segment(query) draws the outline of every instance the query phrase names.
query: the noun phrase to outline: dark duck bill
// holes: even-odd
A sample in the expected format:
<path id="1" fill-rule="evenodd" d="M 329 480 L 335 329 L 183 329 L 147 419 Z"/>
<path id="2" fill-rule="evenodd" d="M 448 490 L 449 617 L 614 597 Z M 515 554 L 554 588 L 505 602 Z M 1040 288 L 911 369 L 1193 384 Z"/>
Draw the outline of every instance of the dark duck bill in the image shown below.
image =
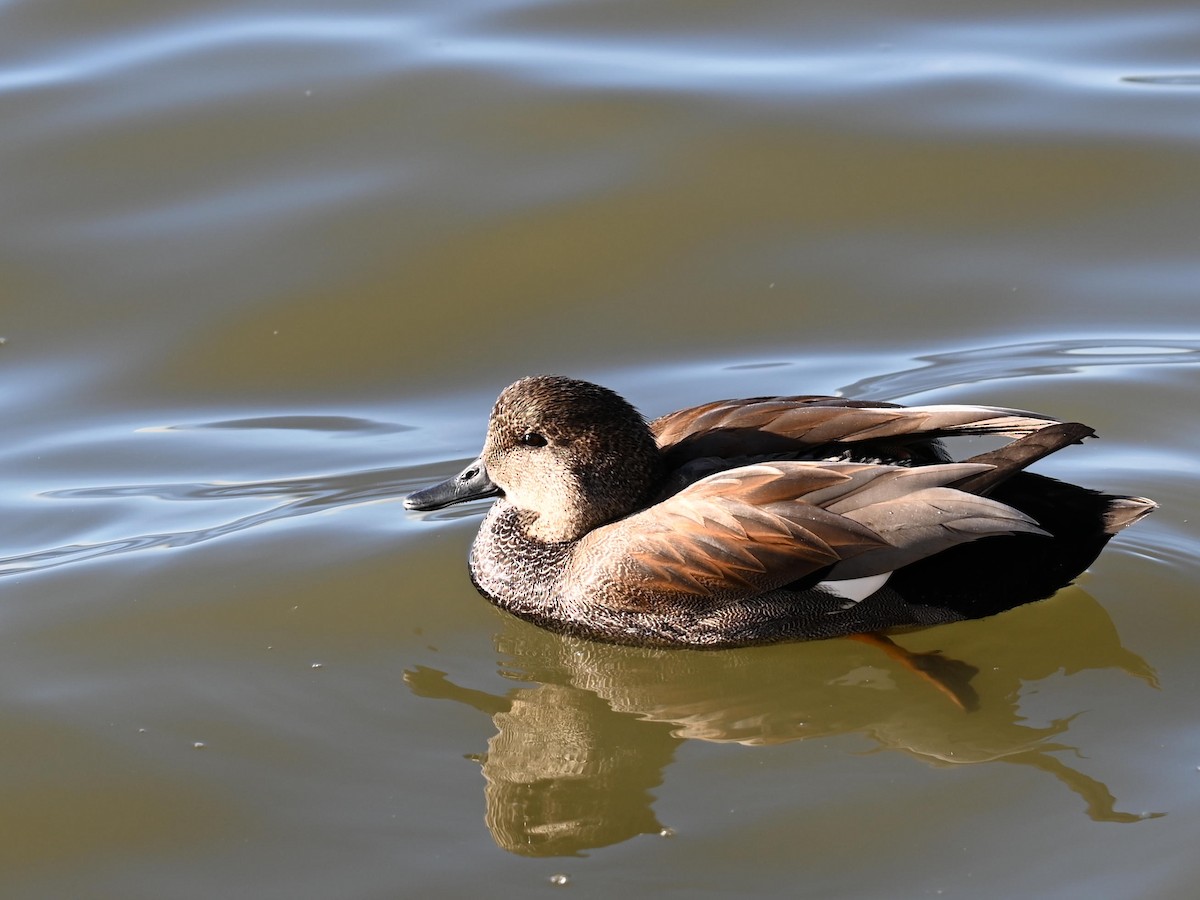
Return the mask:
<path id="1" fill-rule="evenodd" d="M 409 495 L 405 499 L 404 504 L 407 509 L 419 511 L 427 511 L 439 509 L 454 504 L 502 495 L 502 491 L 492 482 L 481 459 L 476 459 L 461 472 L 449 480 Z"/>

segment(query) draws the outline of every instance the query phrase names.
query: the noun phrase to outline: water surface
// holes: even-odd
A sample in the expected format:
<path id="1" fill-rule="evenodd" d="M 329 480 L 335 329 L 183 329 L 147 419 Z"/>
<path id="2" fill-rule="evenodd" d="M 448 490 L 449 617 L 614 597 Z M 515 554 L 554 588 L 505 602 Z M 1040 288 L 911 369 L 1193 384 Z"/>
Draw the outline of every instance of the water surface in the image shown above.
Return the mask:
<path id="1" fill-rule="evenodd" d="M 0 717 L 5 733 L 3 894 L 24 897 L 457 897 L 471 893 L 702 896 L 1191 896 L 1200 826 L 1198 482 L 1200 14 L 1186 3 L 883 4 L 548 2 L 106 4 L 0 3 L 0 364 L 5 437 L 0 446 Z M 1154 496 L 1163 508 L 1116 539 L 1088 574 L 1055 598 L 996 617 L 904 635 L 903 646 L 975 665 L 979 710 L 966 714 L 882 653 L 840 641 L 707 654 L 604 647 L 550 635 L 496 612 L 470 588 L 463 561 L 484 506 L 414 516 L 398 501 L 476 455 L 490 402 L 512 378 L 549 370 L 590 378 L 619 389 L 650 416 L 717 397 L 824 391 L 907 402 L 976 402 L 1029 408 L 1094 425 L 1101 437 L 1039 464 L 1038 471 L 1112 491 Z"/>

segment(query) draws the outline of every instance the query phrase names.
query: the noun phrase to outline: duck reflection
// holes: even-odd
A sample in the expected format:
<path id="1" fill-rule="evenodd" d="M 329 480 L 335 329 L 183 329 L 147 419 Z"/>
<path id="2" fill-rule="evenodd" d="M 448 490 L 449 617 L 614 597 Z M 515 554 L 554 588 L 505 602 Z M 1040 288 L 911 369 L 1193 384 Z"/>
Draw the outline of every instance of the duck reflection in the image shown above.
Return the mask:
<path id="1" fill-rule="evenodd" d="M 1069 730 L 1071 715 L 1040 726 L 1029 725 L 1019 712 L 1021 686 L 1057 675 L 1111 667 L 1155 685 L 1153 669 L 1123 646 L 1107 613 L 1083 590 L 1072 586 L 1046 602 L 1024 606 L 984 622 L 970 621 L 888 639 L 837 640 L 712 652 L 615 646 L 555 635 L 508 618 L 496 641 L 503 660 L 501 674 L 521 684 L 501 696 L 456 685 L 441 672 L 421 666 L 405 673 L 407 683 L 416 695 L 459 701 L 492 716 L 497 731 L 480 760 L 485 781 L 486 822 L 499 847 L 529 856 L 565 856 L 663 830 L 652 810 L 653 794 L 677 746 L 689 739 L 759 745 L 852 733 L 868 737 L 881 750 L 898 750 L 937 766 L 999 762 L 1030 766 L 1050 774 L 1083 800 L 1088 816 L 1097 821 L 1133 822 L 1146 816 L 1117 811 L 1115 798 L 1103 783 L 1071 767 L 1056 754 L 1078 749 L 1057 739 Z M 937 641 L 981 665 L 981 670 L 938 653 L 905 651 L 901 645 L 931 646 Z"/>

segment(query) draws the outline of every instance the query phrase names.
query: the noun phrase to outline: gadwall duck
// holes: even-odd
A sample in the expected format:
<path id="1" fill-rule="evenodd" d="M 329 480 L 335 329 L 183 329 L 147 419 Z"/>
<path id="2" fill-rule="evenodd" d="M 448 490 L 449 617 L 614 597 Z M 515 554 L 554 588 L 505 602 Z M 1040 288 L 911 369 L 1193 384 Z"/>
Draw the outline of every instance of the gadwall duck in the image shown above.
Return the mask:
<path id="1" fill-rule="evenodd" d="M 561 376 L 534 376 L 517 381 L 502 392 L 491 414 L 482 454 L 456 477 L 405 498 L 407 508 L 422 511 L 495 495 L 470 552 L 470 573 L 477 588 L 500 607 L 545 627 L 607 641 L 712 648 L 842 636 L 976 618 L 1050 595 L 1089 565 L 1112 535 L 1157 507 L 1151 500 L 1103 494 L 1023 471 L 1030 463 L 1093 434 L 1092 428 L 1014 410 L 951 404 L 915 407 L 823 396 L 766 397 L 719 401 L 670 413 L 649 423 L 622 397 L 601 386 Z M 1016 438 L 1002 448 L 953 463 L 938 439 L 962 435 L 998 435 Z"/>

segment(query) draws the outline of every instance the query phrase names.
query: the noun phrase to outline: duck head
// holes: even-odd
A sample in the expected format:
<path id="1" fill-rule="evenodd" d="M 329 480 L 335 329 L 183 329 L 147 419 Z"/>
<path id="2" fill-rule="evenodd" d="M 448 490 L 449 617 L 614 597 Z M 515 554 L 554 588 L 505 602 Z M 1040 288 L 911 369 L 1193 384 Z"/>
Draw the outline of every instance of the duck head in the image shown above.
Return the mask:
<path id="1" fill-rule="evenodd" d="M 644 419 L 629 403 L 608 388 L 562 376 L 533 376 L 516 381 L 501 393 L 492 411 L 482 455 L 454 478 L 405 498 L 407 509 L 427 510 L 498 494 L 519 511 L 523 528 L 532 537 L 545 542 L 574 541 L 596 527 L 640 509 L 659 488 L 664 477 L 662 455 Z"/>

